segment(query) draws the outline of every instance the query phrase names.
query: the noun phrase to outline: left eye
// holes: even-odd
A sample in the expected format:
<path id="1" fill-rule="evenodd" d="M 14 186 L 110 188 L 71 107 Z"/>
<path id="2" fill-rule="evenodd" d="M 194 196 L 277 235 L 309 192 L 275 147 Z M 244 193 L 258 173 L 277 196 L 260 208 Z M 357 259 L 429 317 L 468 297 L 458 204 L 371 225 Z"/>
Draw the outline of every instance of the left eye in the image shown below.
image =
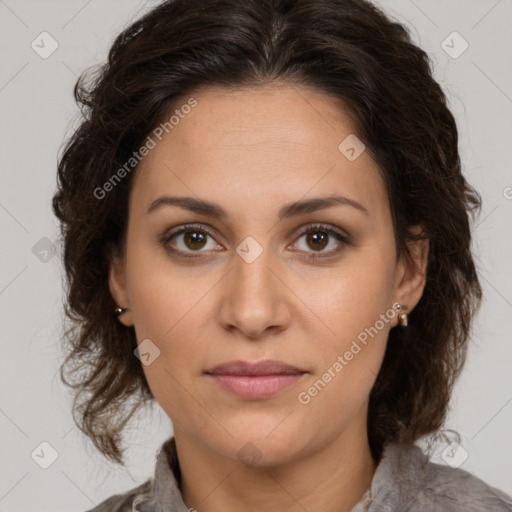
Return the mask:
<path id="1" fill-rule="evenodd" d="M 174 232 L 163 237 L 161 241 L 168 251 L 179 256 L 190 257 L 195 257 L 191 253 L 206 252 L 201 249 L 210 250 L 215 250 L 223 247 L 214 242 L 214 238 L 212 234 L 201 225 L 187 225 Z M 312 225 L 300 233 L 298 241 L 305 237 L 306 249 L 299 248 L 300 251 L 308 253 L 307 257 L 314 258 L 331 256 L 341 250 L 340 246 L 347 245 L 351 243 L 347 236 L 325 225 Z M 335 246 L 329 250 L 323 250 L 330 244 Z M 208 248 L 208 238 L 211 238 L 211 246 Z M 176 238 L 179 242 L 169 243 Z M 294 246 L 301 245 L 297 242 L 294 242 Z M 313 253 L 320 253 L 319 255 Z"/>
<path id="2" fill-rule="evenodd" d="M 351 245 L 351 242 L 347 236 L 337 231 L 330 226 L 322 224 L 315 224 L 317 225 L 310 226 L 300 234 L 299 241 L 302 237 L 306 237 L 305 241 L 308 247 L 314 247 L 313 251 L 306 250 L 306 258 L 328 258 L 337 255 L 342 250 L 344 245 Z M 323 250 L 333 238 L 339 243 L 335 244 L 335 248 L 328 251 Z M 298 245 L 296 241 L 294 245 Z"/>
<path id="3" fill-rule="evenodd" d="M 313 254 L 309 254 L 306 256 L 312 258 L 321 257 L 327 257 L 337 253 L 341 250 L 341 246 L 351 244 L 347 236 L 333 229 L 329 226 L 319 225 L 314 225 L 309 227 L 300 235 L 299 240 L 305 236 L 305 242 L 309 248 L 313 248 Z M 328 250 L 324 250 L 326 246 L 328 246 L 333 239 L 335 240 L 333 249 Z M 297 242 L 293 245 L 299 245 Z M 305 252 L 311 252 L 306 249 Z M 314 253 L 321 253 L 318 255 Z"/>

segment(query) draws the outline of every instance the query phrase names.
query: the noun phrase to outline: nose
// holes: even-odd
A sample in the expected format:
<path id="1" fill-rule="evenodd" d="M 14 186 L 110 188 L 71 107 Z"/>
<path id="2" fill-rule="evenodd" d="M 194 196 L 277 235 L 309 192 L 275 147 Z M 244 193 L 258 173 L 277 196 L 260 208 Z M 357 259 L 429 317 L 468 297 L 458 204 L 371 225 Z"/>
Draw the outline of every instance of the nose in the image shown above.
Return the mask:
<path id="1" fill-rule="evenodd" d="M 231 331 L 238 331 L 248 338 L 254 340 L 260 339 L 267 333 L 272 332 L 276 333 L 285 330 L 290 324 L 291 316 L 290 291 L 284 283 L 282 268 L 274 262 L 269 250 L 265 250 L 256 260 L 249 263 L 237 254 L 234 258 L 233 267 L 226 278 L 225 289 L 219 314 L 220 321 L 224 329 Z"/>

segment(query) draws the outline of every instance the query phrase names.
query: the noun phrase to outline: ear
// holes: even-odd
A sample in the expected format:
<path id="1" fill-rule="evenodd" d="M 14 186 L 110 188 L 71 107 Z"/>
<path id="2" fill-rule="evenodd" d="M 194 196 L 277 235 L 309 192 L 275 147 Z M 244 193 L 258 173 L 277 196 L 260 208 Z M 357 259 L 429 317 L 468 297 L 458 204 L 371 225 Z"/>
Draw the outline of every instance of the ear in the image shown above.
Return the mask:
<path id="1" fill-rule="evenodd" d="M 132 315 L 130 308 L 130 303 L 127 291 L 126 282 L 126 274 L 124 258 L 121 258 L 116 252 L 112 252 L 112 254 L 109 271 L 109 289 L 114 300 L 118 307 L 127 308 L 127 311 L 118 316 L 118 320 L 125 326 L 129 326 L 133 325 Z"/>
<path id="2" fill-rule="evenodd" d="M 410 313 L 420 300 L 426 283 L 426 276 L 428 260 L 429 246 L 429 240 L 425 235 L 423 239 L 407 241 L 407 246 L 409 254 L 401 253 L 397 266 L 395 284 L 395 301 L 407 307 L 404 313 Z M 420 226 L 415 226 L 409 230 L 411 234 L 418 235 L 424 234 L 424 229 Z"/>

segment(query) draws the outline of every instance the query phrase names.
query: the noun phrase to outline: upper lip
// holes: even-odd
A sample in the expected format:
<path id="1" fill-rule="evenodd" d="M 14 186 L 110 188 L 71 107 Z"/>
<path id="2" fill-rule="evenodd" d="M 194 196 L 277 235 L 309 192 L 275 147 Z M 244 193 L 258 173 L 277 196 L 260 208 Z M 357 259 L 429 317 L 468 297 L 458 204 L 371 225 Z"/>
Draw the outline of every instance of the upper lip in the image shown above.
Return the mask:
<path id="1" fill-rule="evenodd" d="M 287 374 L 302 374 L 306 372 L 304 371 L 278 360 L 268 360 L 257 362 L 249 362 L 239 360 L 228 362 L 218 365 L 211 369 L 206 371 L 205 373 L 210 374 L 245 375 L 264 375 Z"/>

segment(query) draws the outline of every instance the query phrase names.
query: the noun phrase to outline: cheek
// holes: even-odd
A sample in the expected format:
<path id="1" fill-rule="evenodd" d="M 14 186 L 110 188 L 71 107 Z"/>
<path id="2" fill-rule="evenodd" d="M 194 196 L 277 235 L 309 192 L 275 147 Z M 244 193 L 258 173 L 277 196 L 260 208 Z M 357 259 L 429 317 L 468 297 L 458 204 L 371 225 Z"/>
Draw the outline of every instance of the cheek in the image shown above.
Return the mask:
<path id="1" fill-rule="evenodd" d="M 149 365 L 144 365 L 143 369 L 151 389 L 158 401 L 165 400 L 171 395 L 174 401 L 184 394 L 181 384 L 188 389 L 194 373 L 202 371 L 202 362 L 206 356 L 209 346 L 201 345 L 200 333 L 205 331 L 209 319 L 214 315 L 208 291 L 214 287 L 218 279 L 207 272 L 201 273 L 191 269 L 172 267 L 165 261 L 160 261 L 146 252 L 133 250 L 129 262 L 131 271 L 128 275 L 130 302 L 137 340 L 139 344 L 148 338 L 154 346 L 158 357 Z"/>
<path id="2" fill-rule="evenodd" d="M 204 340 L 201 335 L 207 328 L 207 319 L 213 317 L 213 312 L 207 309 L 209 305 L 204 295 L 204 291 L 183 292 L 180 282 L 175 279 L 168 283 L 164 280 L 159 280 L 155 282 L 153 287 L 144 288 L 134 301 L 137 313 L 134 317 L 134 322 L 138 343 L 148 338 L 158 348 L 159 357 L 155 365 L 144 367 L 148 380 L 163 379 L 166 385 L 172 381 L 171 375 L 175 377 L 179 382 L 184 383 L 192 378 L 195 372 L 199 373 L 202 367 L 202 363 L 208 351 L 209 346 L 205 346 Z"/>
<path id="3" fill-rule="evenodd" d="M 172 266 L 163 252 L 159 250 L 156 251 L 142 243 L 128 254 L 127 259 L 129 293 L 133 319 L 137 332 L 139 341 L 144 338 L 153 339 L 164 351 L 167 338 L 175 338 L 175 332 L 187 325 L 190 315 L 194 315 L 196 306 L 201 302 L 208 285 L 208 279 L 201 279 L 197 277 L 198 273 L 191 268 Z"/>
<path id="4" fill-rule="evenodd" d="M 389 304 L 390 298 L 386 279 L 373 279 L 367 274 L 352 273 L 351 277 L 339 282 L 338 287 L 333 287 L 324 311 L 324 320 L 333 332 L 328 336 L 315 336 L 315 344 L 316 372 L 298 392 L 297 401 L 304 415 L 303 428 L 314 431 L 328 414 L 331 427 L 326 428 L 333 433 L 348 426 L 366 404 L 382 363 L 389 333 L 395 313 Z"/>
<path id="5" fill-rule="evenodd" d="M 205 295 L 206 284 L 198 286 L 197 280 L 188 280 L 167 275 L 166 270 L 149 266 L 145 275 L 133 276 L 132 301 L 134 312 L 133 318 L 138 342 L 148 339 L 152 342 L 158 355 L 151 364 L 142 367 L 152 394 L 169 417 L 181 424 L 187 424 L 187 431 L 201 430 L 208 427 L 202 415 L 198 413 L 197 403 L 192 397 L 198 397 L 195 378 L 202 369 L 202 360 L 205 356 L 207 347 L 199 345 L 199 334 L 202 329 L 201 322 L 213 314 L 206 310 L 208 304 Z"/>
<path id="6" fill-rule="evenodd" d="M 303 388 L 306 395 L 301 403 L 308 402 L 314 403 L 313 409 L 336 405 L 345 414 L 352 409 L 357 409 L 366 400 L 382 363 L 389 333 L 396 315 L 392 307 L 395 263 L 393 250 L 383 251 L 363 251 L 346 258 L 343 266 L 338 269 L 336 279 L 331 279 L 329 285 L 324 282 L 309 291 L 308 300 L 313 301 L 315 297 L 322 296 L 322 304 L 317 303 L 315 308 L 325 327 L 322 331 L 328 335 L 315 336 L 315 356 L 318 362 L 317 371 L 312 388 Z"/>
<path id="7" fill-rule="evenodd" d="M 395 263 L 393 249 L 379 250 L 375 247 L 364 250 L 350 252 L 337 269 L 319 280 L 308 280 L 309 284 L 305 283 L 302 291 L 305 304 L 313 305 L 312 309 L 317 313 L 319 318 L 323 321 L 324 330 L 329 336 L 320 338 L 326 340 L 324 353 L 328 354 L 344 352 L 353 340 L 358 338 L 363 342 L 368 328 L 375 334 L 373 327 L 377 328 L 379 337 L 385 340 L 396 312 L 391 308 L 394 298 Z"/>

